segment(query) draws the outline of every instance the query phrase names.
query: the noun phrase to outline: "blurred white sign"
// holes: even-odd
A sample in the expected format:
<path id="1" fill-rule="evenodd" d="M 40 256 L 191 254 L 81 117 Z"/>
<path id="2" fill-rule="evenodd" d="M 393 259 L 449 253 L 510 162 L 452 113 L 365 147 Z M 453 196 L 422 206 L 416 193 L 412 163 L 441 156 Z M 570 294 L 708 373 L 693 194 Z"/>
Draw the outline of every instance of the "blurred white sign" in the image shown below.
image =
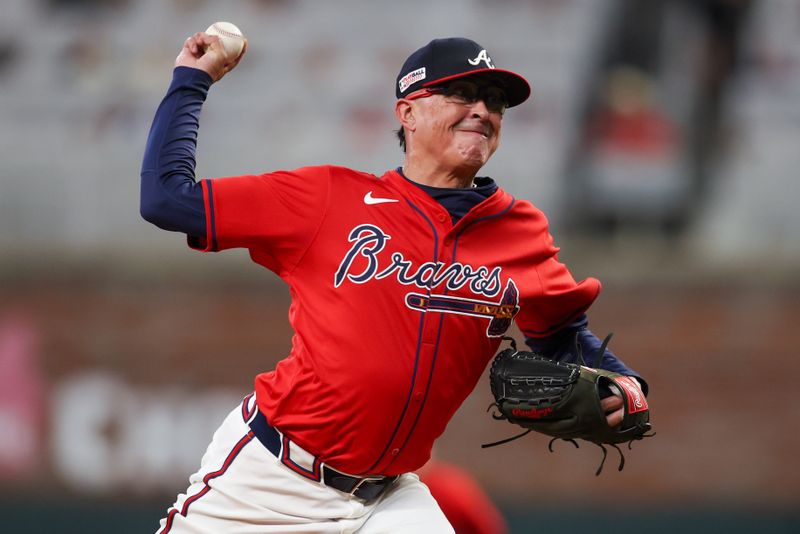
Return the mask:
<path id="1" fill-rule="evenodd" d="M 51 441 L 54 469 L 66 485 L 80 491 L 97 492 L 118 489 L 136 493 L 148 493 L 155 489 L 180 490 L 188 480 L 188 476 L 198 468 L 200 459 L 214 432 L 224 418 L 241 400 L 244 394 L 220 389 L 189 390 L 170 387 L 155 388 L 134 386 L 111 374 L 94 371 L 89 371 L 72 377 L 58 384 L 52 397 L 52 434 Z"/>

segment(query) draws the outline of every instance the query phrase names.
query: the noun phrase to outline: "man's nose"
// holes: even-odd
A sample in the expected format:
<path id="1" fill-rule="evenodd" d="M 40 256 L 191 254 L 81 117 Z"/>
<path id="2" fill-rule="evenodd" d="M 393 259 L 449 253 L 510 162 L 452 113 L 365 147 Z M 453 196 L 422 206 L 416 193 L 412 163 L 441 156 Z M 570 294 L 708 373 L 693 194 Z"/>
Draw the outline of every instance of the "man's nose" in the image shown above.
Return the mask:
<path id="1" fill-rule="evenodd" d="M 471 112 L 473 117 L 483 118 L 487 118 L 490 113 L 483 99 L 476 99 L 476 101 L 471 104 Z"/>

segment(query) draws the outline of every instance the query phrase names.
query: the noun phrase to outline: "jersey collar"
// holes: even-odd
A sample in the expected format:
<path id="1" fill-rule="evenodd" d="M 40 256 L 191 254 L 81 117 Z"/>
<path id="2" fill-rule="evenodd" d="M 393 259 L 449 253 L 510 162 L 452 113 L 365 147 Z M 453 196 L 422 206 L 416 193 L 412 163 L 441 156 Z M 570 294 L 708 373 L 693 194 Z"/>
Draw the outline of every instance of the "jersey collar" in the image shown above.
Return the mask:
<path id="1" fill-rule="evenodd" d="M 514 202 L 514 198 L 494 182 L 491 178 L 481 176 L 478 187 L 495 187 L 495 191 L 486 199 L 474 207 L 458 222 L 459 226 L 476 219 L 491 216 L 509 208 L 510 204 Z M 387 171 L 381 179 L 401 193 L 415 204 L 425 206 L 428 211 L 447 213 L 444 207 L 435 200 L 425 191 L 403 175 L 400 166 L 396 169 Z"/>

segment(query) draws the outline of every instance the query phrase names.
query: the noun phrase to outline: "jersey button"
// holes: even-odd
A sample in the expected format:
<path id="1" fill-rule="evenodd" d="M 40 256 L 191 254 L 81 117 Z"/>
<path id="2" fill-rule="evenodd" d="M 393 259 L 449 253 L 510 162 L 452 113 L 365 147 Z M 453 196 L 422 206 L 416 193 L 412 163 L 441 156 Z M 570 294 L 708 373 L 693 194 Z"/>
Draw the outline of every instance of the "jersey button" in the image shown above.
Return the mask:
<path id="1" fill-rule="evenodd" d="M 418 391 L 414 395 L 414 399 L 416 402 L 420 402 L 421 401 L 423 397 L 423 393 Z"/>
<path id="2" fill-rule="evenodd" d="M 399 452 L 399 450 L 400 449 L 396 448 L 392 450 L 391 453 L 392 456 L 396 456 Z"/>
<path id="3" fill-rule="evenodd" d="M 446 214 L 440 213 L 437 215 L 437 219 L 441 222 L 445 222 L 447 218 Z"/>

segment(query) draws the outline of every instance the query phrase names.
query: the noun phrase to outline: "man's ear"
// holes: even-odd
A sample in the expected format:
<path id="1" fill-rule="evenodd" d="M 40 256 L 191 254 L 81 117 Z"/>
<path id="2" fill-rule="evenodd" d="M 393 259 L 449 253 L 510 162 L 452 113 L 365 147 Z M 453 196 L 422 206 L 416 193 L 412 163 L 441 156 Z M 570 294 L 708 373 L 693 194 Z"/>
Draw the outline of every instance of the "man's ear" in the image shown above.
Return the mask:
<path id="1" fill-rule="evenodd" d="M 413 105 L 407 100 L 401 99 L 396 102 L 395 111 L 396 116 L 402 127 L 409 131 L 414 131 L 416 122 Z"/>

